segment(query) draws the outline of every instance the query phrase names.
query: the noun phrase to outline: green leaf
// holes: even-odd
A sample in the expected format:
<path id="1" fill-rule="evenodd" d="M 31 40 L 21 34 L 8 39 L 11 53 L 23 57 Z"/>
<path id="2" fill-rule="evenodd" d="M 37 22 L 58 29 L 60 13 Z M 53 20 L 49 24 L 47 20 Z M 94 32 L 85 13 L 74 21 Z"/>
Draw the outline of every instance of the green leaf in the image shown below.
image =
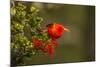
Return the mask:
<path id="1" fill-rule="evenodd" d="M 11 8 L 11 15 L 15 15 L 16 13 L 16 9 L 15 8 Z"/>

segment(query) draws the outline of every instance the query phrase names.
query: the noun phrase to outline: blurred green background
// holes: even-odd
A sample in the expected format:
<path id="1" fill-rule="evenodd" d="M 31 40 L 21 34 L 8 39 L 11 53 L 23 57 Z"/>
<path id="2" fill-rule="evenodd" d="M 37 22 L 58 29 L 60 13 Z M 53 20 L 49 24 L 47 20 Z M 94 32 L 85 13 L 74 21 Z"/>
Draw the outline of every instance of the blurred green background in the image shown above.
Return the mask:
<path id="1" fill-rule="evenodd" d="M 65 32 L 63 36 L 62 37 L 58 39 L 59 45 L 57 49 L 56 47 L 56 51 L 54 59 L 51 59 L 51 58 L 40 51 L 40 52 L 30 58 L 25 58 L 24 61 L 26 65 L 33 64 L 33 65 L 36 64 L 43 64 L 58 63 L 62 63 L 69 62 L 67 63 L 73 62 L 90 61 L 94 61 L 95 59 L 95 6 L 83 5 L 78 5 L 66 4 L 62 4 L 46 3 L 29 2 L 23 2 L 28 5 L 31 3 L 35 4 L 33 5 L 35 6 L 40 10 L 39 14 L 44 20 L 42 24 L 43 27 L 47 24 L 51 22 L 54 22 L 59 23 L 69 28 L 71 32 Z"/>

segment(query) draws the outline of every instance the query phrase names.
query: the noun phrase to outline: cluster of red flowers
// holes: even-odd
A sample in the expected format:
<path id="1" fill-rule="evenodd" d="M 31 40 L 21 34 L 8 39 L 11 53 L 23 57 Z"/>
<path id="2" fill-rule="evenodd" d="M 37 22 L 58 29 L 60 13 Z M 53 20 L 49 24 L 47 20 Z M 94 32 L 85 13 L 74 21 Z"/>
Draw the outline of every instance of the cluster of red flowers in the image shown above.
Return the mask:
<path id="1" fill-rule="evenodd" d="M 55 40 L 49 40 L 49 42 L 43 42 L 43 41 L 33 37 L 32 39 L 33 43 L 35 49 L 40 50 L 45 53 L 47 53 L 50 57 L 54 57 L 55 49 L 58 45 L 57 41 Z"/>

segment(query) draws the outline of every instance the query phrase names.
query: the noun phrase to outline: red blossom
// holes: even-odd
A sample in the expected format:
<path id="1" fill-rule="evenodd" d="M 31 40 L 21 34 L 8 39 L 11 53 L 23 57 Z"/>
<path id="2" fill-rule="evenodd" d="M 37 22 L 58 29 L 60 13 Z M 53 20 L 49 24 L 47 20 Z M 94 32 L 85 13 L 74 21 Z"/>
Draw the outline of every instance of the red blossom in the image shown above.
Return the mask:
<path id="1" fill-rule="evenodd" d="M 33 39 L 33 43 L 35 48 L 38 49 L 42 46 L 43 43 L 42 40 L 41 40 L 34 38 Z"/>
<path id="2" fill-rule="evenodd" d="M 44 50 L 47 54 L 48 52 L 48 54 L 50 57 L 54 57 L 55 50 L 54 49 L 51 44 L 47 44 L 44 48 Z"/>
<path id="3" fill-rule="evenodd" d="M 52 45 L 55 47 L 59 46 L 58 45 L 58 42 L 55 40 L 51 40 Z"/>

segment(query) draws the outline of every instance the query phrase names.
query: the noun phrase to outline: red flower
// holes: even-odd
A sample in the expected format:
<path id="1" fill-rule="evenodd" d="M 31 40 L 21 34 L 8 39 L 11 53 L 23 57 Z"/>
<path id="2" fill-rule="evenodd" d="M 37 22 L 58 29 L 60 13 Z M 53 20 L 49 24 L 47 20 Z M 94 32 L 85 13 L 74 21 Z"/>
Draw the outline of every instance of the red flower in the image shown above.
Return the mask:
<path id="1" fill-rule="evenodd" d="M 43 43 L 42 40 L 41 40 L 34 38 L 33 39 L 33 43 L 35 48 L 37 49 L 41 47 Z"/>
<path id="2" fill-rule="evenodd" d="M 51 40 L 53 46 L 57 47 L 58 46 L 58 42 L 55 40 Z"/>
<path id="3" fill-rule="evenodd" d="M 50 57 L 54 57 L 55 50 L 54 49 L 52 46 L 53 45 L 48 44 L 44 47 L 44 51 L 49 54 Z"/>

